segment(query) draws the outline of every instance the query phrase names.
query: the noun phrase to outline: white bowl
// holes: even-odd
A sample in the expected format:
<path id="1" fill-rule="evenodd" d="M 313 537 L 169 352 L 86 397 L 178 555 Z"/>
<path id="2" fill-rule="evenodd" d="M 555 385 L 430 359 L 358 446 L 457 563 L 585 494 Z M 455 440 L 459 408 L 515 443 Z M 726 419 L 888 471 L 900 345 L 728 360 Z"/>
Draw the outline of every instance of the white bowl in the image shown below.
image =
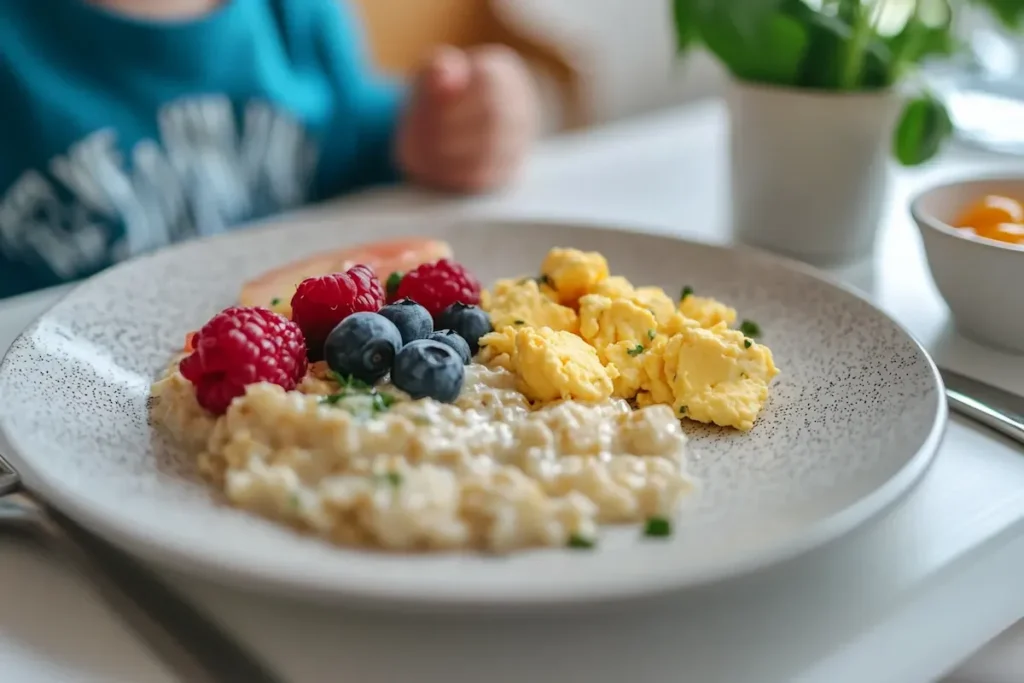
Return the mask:
<path id="1" fill-rule="evenodd" d="M 1024 247 L 971 236 L 952 227 L 952 222 L 965 207 L 989 194 L 1004 195 L 1024 202 L 1024 176 L 1018 177 L 988 178 L 952 182 L 930 189 L 917 196 L 911 204 L 911 213 L 921 232 L 930 270 L 936 285 L 951 311 L 958 330 L 966 336 L 985 344 L 1024 355 Z"/>

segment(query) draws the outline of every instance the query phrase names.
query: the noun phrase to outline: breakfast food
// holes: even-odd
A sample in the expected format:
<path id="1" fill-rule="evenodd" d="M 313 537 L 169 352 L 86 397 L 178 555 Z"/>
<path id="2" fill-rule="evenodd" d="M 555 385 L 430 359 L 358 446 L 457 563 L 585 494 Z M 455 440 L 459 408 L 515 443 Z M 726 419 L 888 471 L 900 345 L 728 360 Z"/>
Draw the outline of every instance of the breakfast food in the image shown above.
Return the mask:
<path id="1" fill-rule="evenodd" d="M 478 307 L 474 305 L 468 305 L 462 302 L 455 302 L 442 311 L 438 318 L 438 326 L 442 329 L 453 332 L 467 342 L 471 356 L 476 354 L 479 350 L 480 340 L 494 330 L 488 315 Z"/>
<path id="2" fill-rule="evenodd" d="M 359 264 L 343 272 L 309 278 L 300 283 L 291 299 L 291 319 L 299 326 L 306 340 L 310 360 L 318 360 L 322 355 L 323 346 L 329 333 L 348 316 L 358 312 L 378 312 L 383 305 L 385 297 L 384 290 L 374 272 L 367 266 Z"/>
<path id="3" fill-rule="evenodd" d="M 183 377 L 194 385 L 197 403 L 209 412 L 216 414 L 223 413 L 234 399 L 244 394 L 248 385 L 263 382 L 279 386 L 286 390 L 292 390 L 306 374 L 306 346 L 301 332 L 295 323 L 265 309 L 255 308 L 228 308 L 215 316 L 187 341 L 194 351 L 181 361 L 179 369 Z"/>
<path id="4" fill-rule="evenodd" d="M 1024 245 L 1024 205 L 1019 201 L 1010 197 L 998 195 L 988 195 L 969 205 L 963 210 L 954 223 L 955 228 L 966 235 L 1013 245 Z"/>
<path id="5" fill-rule="evenodd" d="M 778 373 L 770 348 L 755 341 L 759 331 L 754 323 L 744 320 L 739 330 L 730 327 L 738 318 L 735 310 L 712 298 L 699 296 L 689 287 L 683 288 L 677 305 L 661 288 L 635 287 L 623 277 L 611 276 L 604 255 L 569 249 L 552 249 L 542 264 L 540 277 L 499 280 L 483 297 L 482 306 L 490 315 L 496 331 L 482 339 L 481 362 L 515 373 L 519 388 L 530 401 L 624 399 L 637 406 L 668 405 L 681 418 L 744 430 L 751 429 L 767 400 L 769 384 Z"/>
<path id="6" fill-rule="evenodd" d="M 400 332 L 402 343 L 406 344 L 412 341 L 428 337 L 433 331 L 433 321 L 431 316 L 425 308 L 411 299 L 406 298 L 386 305 L 380 308 L 378 313 L 392 322 Z"/>
<path id="7" fill-rule="evenodd" d="M 347 545 L 405 551 L 475 548 L 499 553 L 537 546 L 591 547 L 602 523 L 643 523 L 645 535 L 668 536 L 680 502 L 694 489 L 685 467 L 687 420 L 746 431 L 753 427 L 768 398 L 768 387 L 777 372 L 770 349 L 755 340 L 759 330 L 748 321 L 735 330 L 736 310 L 685 287 L 677 301 L 659 288 L 639 287 L 611 273 L 603 254 L 552 248 L 536 275 L 501 280 L 485 291 L 470 271 L 431 244 L 421 265 L 406 251 L 403 274 L 384 274 L 363 264 L 347 264 L 343 272 L 302 274 L 284 313 L 253 305 L 229 308 L 186 339 L 186 348 L 152 387 L 152 419 L 197 457 L 201 470 L 235 505 Z"/>
<path id="8" fill-rule="evenodd" d="M 323 352 L 327 365 L 341 376 L 352 377 L 366 383 L 375 383 L 389 373 L 396 357 L 403 346 L 403 335 L 393 322 L 379 313 L 359 312 L 350 315 L 341 321 L 327 337 Z"/>
<path id="9" fill-rule="evenodd" d="M 346 271 L 356 265 L 363 265 L 370 268 L 382 281 L 391 274 L 398 274 L 414 268 L 420 264 L 452 257 L 451 247 L 445 242 L 424 238 L 404 238 L 339 249 L 331 252 L 319 253 L 307 258 L 270 271 L 244 284 L 239 296 L 239 306 L 266 306 L 287 317 L 291 316 L 290 302 L 298 285 L 309 278 Z"/>
<path id="10" fill-rule="evenodd" d="M 460 264 L 448 259 L 441 259 L 432 263 L 424 263 L 407 273 L 394 273 L 388 279 L 392 283 L 395 299 L 409 298 L 421 304 L 435 317 L 447 308 L 457 302 L 469 305 L 479 304 L 481 287 L 477 279 Z"/>

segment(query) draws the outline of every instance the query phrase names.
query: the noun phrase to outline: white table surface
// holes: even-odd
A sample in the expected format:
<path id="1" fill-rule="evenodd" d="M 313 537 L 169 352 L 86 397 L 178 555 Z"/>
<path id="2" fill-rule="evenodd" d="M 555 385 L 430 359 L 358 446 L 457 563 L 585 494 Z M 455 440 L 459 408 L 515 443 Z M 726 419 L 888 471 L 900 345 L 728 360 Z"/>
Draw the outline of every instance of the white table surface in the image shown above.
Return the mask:
<path id="1" fill-rule="evenodd" d="M 243 594 L 194 580 L 173 579 L 174 583 L 296 683 L 328 681 L 490 683 L 516 682 L 661 683 L 921 683 L 940 677 L 1024 615 L 1024 593 L 1019 586 L 1024 557 L 1024 455 L 1019 447 L 954 418 L 934 467 L 906 503 L 870 528 L 768 573 L 701 594 L 672 598 L 595 615 L 503 619 L 402 617 L 352 613 Z M 363 211 L 445 211 L 615 222 L 712 241 L 725 241 L 728 218 L 724 111 L 718 102 L 707 102 L 542 144 L 518 186 L 501 195 L 457 203 L 403 190 L 378 193 L 316 209 L 338 214 Z M 77 578 L 54 561 L 22 546 L 0 542 L 0 681 L 15 683 L 163 683 L 174 680 Z M 926 270 L 919 241 L 906 213 L 906 197 L 915 188 L 947 174 L 997 166 L 1023 168 L 1023 164 L 959 151 L 928 170 L 901 174 L 893 187 L 893 203 L 874 266 L 848 269 L 838 274 L 868 291 L 927 345 L 939 363 L 1024 394 L 1024 361 L 975 346 L 955 335 Z M 0 303 L 0 348 L 60 294 L 51 290 Z"/>

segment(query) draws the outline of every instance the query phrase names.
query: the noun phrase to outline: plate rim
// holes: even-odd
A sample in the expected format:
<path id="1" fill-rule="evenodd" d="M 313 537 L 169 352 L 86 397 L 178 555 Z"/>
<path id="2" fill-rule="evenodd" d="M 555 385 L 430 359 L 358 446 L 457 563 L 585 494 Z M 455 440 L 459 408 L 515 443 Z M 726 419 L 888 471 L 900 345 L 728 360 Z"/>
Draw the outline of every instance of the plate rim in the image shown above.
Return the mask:
<path id="1" fill-rule="evenodd" d="M 901 332 L 925 361 L 936 390 L 936 405 L 928 435 L 916 453 L 882 485 L 829 516 L 821 517 L 790 538 L 727 563 L 679 576 L 665 571 L 641 581 L 594 581 L 569 593 L 534 587 L 527 591 L 498 592 L 455 584 L 426 594 L 408 586 L 393 587 L 366 581 L 326 585 L 289 572 L 255 570 L 239 558 L 215 558 L 196 553 L 180 538 L 151 539 L 148 534 L 121 519 L 96 510 L 89 498 L 71 487 L 31 472 L 32 485 L 25 484 L 25 470 L 34 470 L 18 437 L 10 430 L 7 417 L 0 414 L 0 430 L 17 460 L 24 488 L 93 532 L 128 552 L 177 573 L 203 578 L 216 584 L 304 600 L 351 604 L 420 606 L 429 608 L 494 609 L 562 607 L 615 602 L 696 590 L 762 572 L 830 544 L 878 519 L 910 495 L 933 463 L 948 426 L 948 405 L 944 399 L 945 387 L 935 361 L 916 335 L 864 294 L 826 272 L 800 261 L 744 245 L 704 241 L 659 231 L 639 223 L 490 216 L 442 215 L 434 217 L 454 225 L 471 224 L 484 229 L 513 225 L 594 230 L 648 235 L 721 252 L 740 252 L 750 258 L 807 276 L 850 295 L 880 314 Z M 73 285 L 17 335 L 0 362 L 0 381 L 9 370 L 12 357 L 26 349 L 29 337 L 53 309 L 94 281 L 115 277 L 124 268 L 213 241 L 238 239 L 238 235 L 284 230 L 300 216 L 289 214 L 251 228 L 183 242 L 129 259 Z M 412 214 L 398 213 L 359 217 L 388 224 L 407 222 Z"/>

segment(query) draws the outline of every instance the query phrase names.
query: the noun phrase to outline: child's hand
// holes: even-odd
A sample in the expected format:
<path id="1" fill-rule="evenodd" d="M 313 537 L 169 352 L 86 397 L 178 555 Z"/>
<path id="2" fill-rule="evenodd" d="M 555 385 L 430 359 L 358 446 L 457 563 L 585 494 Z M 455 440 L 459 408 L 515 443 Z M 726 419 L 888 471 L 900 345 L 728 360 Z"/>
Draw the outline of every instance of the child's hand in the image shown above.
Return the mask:
<path id="1" fill-rule="evenodd" d="M 533 83 L 525 65 L 515 52 L 500 46 L 486 46 L 467 51 L 449 47 L 438 51 L 422 68 L 413 84 L 410 102 L 399 131 L 398 156 L 401 167 L 413 180 L 441 189 L 468 192 L 487 191 L 503 184 L 518 170 L 536 134 L 539 107 Z"/>

